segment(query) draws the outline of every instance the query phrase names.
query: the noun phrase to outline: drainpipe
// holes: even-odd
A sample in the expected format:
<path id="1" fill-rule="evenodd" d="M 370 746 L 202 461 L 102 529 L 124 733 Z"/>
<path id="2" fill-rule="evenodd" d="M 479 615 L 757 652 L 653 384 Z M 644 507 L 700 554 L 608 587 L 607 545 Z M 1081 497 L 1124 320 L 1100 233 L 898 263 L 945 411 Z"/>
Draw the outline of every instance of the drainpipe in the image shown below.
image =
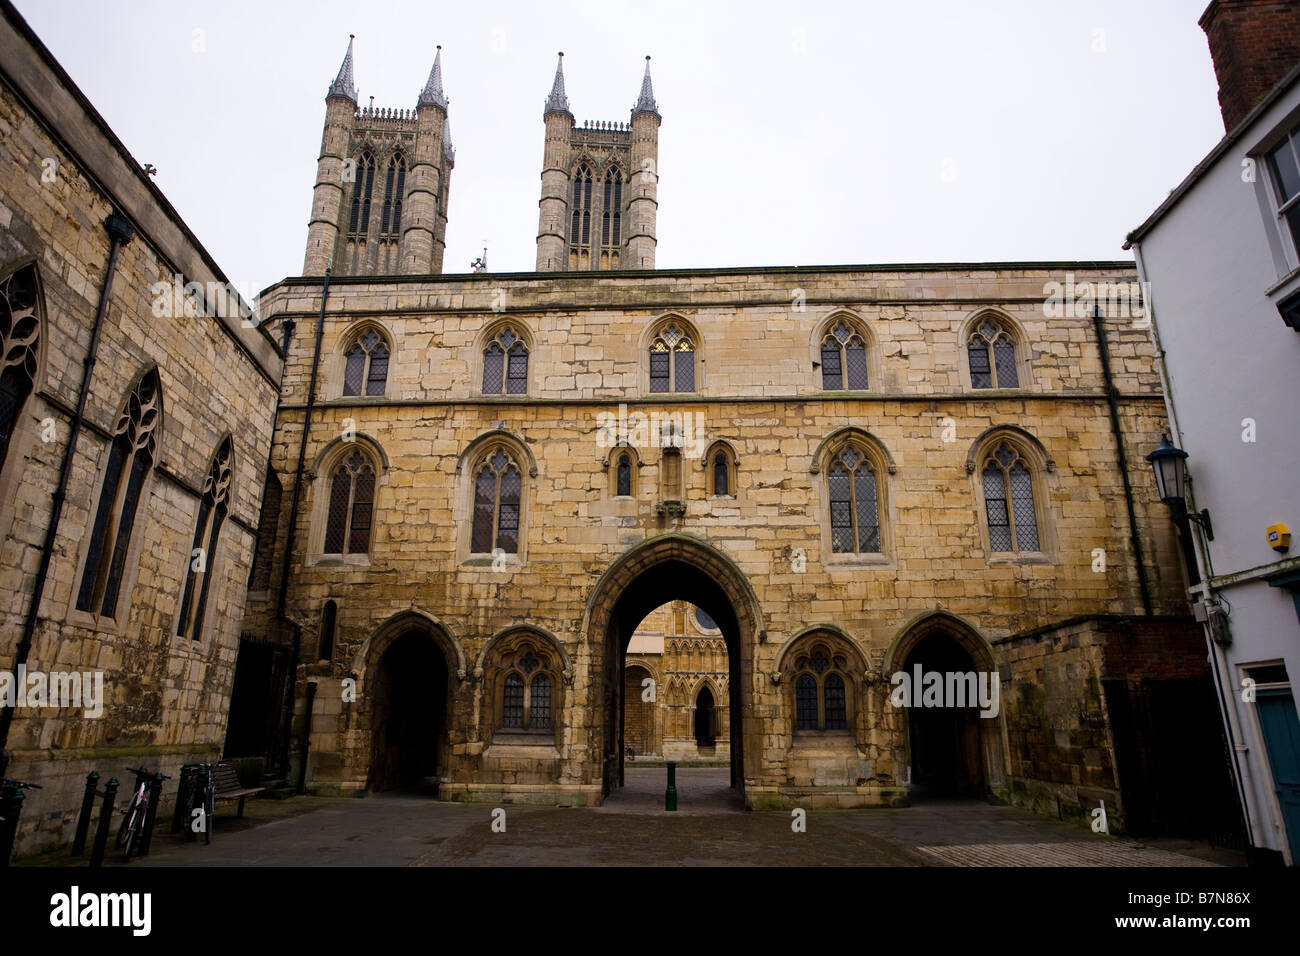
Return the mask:
<path id="1" fill-rule="evenodd" d="M 1250 846 L 1255 847 L 1252 818 L 1258 816 L 1255 809 L 1248 761 L 1243 766 L 1242 755 L 1248 752 L 1242 734 L 1232 696 L 1226 694 L 1224 673 L 1227 668 L 1226 656 L 1212 638 L 1207 624 L 1202 627 L 1207 646 L 1207 654 L 1220 704 L 1227 742 L 1232 756 L 1232 768 L 1246 828 L 1246 836 Z M 1152 301 L 1146 301 L 1145 305 L 1151 339 L 1155 352 L 1168 417 L 1175 442 L 1180 448 L 1183 444 L 1182 434 L 1178 425 L 1169 376 Z M 1196 536 L 1192 535 L 1193 556 L 1199 558 L 1203 570 L 1200 594 L 1203 599 L 1211 596 L 1210 585 L 1212 574 L 1207 545 Z M 1132 242 L 1131 247 L 1134 254 L 1140 283 L 1143 288 L 1149 288 L 1140 243 Z"/>
<path id="2" fill-rule="evenodd" d="M 125 217 L 114 210 L 103 223 L 111 241 L 111 247 L 83 372 L 78 401 L 62 463 L 57 487 L 52 496 L 52 506 L 22 636 L 16 648 L 14 674 L 27 662 L 39 616 L 39 611 L 48 574 L 77 444 L 82 426 L 104 320 L 106 315 L 121 248 L 130 242 L 134 235 L 133 227 Z M 4 777 L 8 758 L 6 746 L 15 708 L 0 708 L 0 778 Z"/>
<path id="3" fill-rule="evenodd" d="M 284 562 L 277 599 L 277 620 L 293 629 L 291 664 L 288 676 L 282 722 L 281 764 L 287 777 L 289 760 L 291 723 L 302 636 L 302 625 L 286 615 L 287 595 L 301 496 L 301 490 L 311 419 L 314 409 L 318 372 L 331 271 L 327 267 L 323 283 L 321 306 L 316 329 L 312 365 L 293 488 Z"/>
<path id="4" fill-rule="evenodd" d="M 1144 613 L 1149 617 L 1152 613 L 1152 602 L 1135 512 L 1133 494 L 1119 416 L 1117 390 L 1114 384 L 1110 362 L 1108 343 L 1100 307 L 1095 304 L 1092 317 L 1099 351 L 1109 411 L 1111 429 L 1116 444 L 1119 468 L 1124 490 L 1124 496 L 1129 526 L 1129 537 L 1133 550 Z"/>

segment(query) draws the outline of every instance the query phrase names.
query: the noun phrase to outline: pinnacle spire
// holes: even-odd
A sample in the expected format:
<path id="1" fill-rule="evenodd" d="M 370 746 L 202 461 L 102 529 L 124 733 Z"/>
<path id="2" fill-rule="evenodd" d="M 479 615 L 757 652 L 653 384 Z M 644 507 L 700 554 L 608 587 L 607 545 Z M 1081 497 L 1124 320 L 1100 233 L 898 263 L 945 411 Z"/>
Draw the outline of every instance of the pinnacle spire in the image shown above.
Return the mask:
<path id="1" fill-rule="evenodd" d="M 339 72 L 329 89 L 327 97 L 338 95 L 344 96 L 355 102 L 357 97 L 357 93 L 354 83 L 353 47 L 354 35 L 350 35 L 346 54 Z"/>
<path id="2" fill-rule="evenodd" d="M 560 52 L 553 87 L 545 103 L 545 112 L 569 112 L 569 102 L 565 92 L 563 69 L 563 52 Z"/>
<path id="3" fill-rule="evenodd" d="M 446 110 L 448 102 L 443 89 L 441 62 L 441 46 L 439 44 L 427 83 L 419 95 L 417 106 L 434 105 Z"/>
<path id="4" fill-rule="evenodd" d="M 651 57 L 647 54 L 645 71 L 638 99 L 632 110 L 634 114 L 638 112 L 650 112 L 658 115 L 657 105 L 654 98 L 650 70 L 650 61 Z"/>

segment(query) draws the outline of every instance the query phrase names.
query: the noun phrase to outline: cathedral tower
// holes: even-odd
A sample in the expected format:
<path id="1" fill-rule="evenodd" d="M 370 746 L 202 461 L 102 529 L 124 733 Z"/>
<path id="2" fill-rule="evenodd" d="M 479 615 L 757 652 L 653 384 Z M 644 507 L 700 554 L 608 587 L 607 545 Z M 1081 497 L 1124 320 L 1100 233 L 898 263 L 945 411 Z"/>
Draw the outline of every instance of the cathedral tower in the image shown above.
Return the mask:
<path id="1" fill-rule="evenodd" d="M 576 271 L 655 268 L 657 201 L 657 139 L 660 122 L 647 60 L 639 96 L 631 111 L 630 122 L 587 122 L 578 128 L 569 109 L 563 74 L 563 53 L 561 53 L 553 85 L 544 107 L 545 140 L 537 247 L 537 271 Z"/>
<path id="2" fill-rule="evenodd" d="M 449 179 L 454 160 L 447 119 L 448 100 L 443 90 L 440 46 L 414 109 L 358 108 L 354 77 L 352 37 L 344 61 L 326 96 L 326 114 L 303 275 L 322 275 L 328 266 L 337 275 L 437 274 L 442 272 Z"/>

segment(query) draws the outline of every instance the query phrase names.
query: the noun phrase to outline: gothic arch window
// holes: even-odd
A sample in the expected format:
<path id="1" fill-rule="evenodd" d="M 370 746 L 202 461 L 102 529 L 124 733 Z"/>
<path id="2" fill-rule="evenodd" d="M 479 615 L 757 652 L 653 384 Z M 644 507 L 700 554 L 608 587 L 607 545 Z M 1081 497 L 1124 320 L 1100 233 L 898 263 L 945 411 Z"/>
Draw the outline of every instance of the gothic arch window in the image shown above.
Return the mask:
<path id="1" fill-rule="evenodd" d="M 573 178 L 572 213 L 570 235 L 571 253 L 589 252 L 590 246 L 593 177 L 591 168 L 585 163 L 581 163 L 574 172 Z"/>
<path id="2" fill-rule="evenodd" d="M 229 493 L 232 471 L 232 443 L 230 437 L 226 437 L 219 446 L 212 461 L 202 489 L 194 536 L 189 557 L 189 567 L 183 592 L 177 630 L 177 636 L 190 638 L 200 640 L 220 530 L 228 511 Z"/>
<path id="3" fill-rule="evenodd" d="M 116 424 L 98 502 L 88 540 L 89 544 L 76 601 L 76 609 L 107 617 L 115 617 L 135 520 L 148 476 L 156 460 L 162 397 L 159 376 L 156 367 L 145 374 L 130 394 Z"/>
<path id="4" fill-rule="evenodd" d="M 405 188 L 406 160 L 400 151 L 393 154 L 388 163 L 386 172 L 380 234 L 383 239 L 395 240 L 399 237 L 403 198 Z"/>
<path id="5" fill-rule="evenodd" d="M 826 459 L 825 474 L 830 522 L 830 538 L 833 553 L 882 554 L 880 482 L 878 466 L 862 443 L 850 439 Z"/>
<path id="6" fill-rule="evenodd" d="M 493 652 L 486 679 L 496 698 L 493 723 L 499 733 L 553 735 L 556 729 L 562 685 L 559 657 L 548 643 L 530 634 L 523 634 L 503 641 Z"/>
<path id="7" fill-rule="evenodd" d="M 510 325 L 503 325 L 494 330 L 483 349 L 482 392 L 486 395 L 510 394 L 515 395 L 527 394 L 528 384 L 529 348 L 519 329 Z"/>
<path id="8" fill-rule="evenodd" d="M 42 325 L 38 314 L 38 287 L 35 265 L 28 265 L 12 273 L 0 283 L 0 468 L 4 466 L 11 441 L 27 398 L 33 390 L 38 366 L 38 349 Z"/>
<path id="9" fill-rule="evenodd" d="M 317 658 L 321 661 L 332 660 L 337 620 L 337 605 L 335 601 L 327 600 L 322 609 Z"/>
<path id="10" fill-rule="evenodd" d="M 328 503 L 322 552 L 327 555 L 368 554 L 370 549 L 376 482 L 376 470 L 372 460 L 357 447 L 349 454 L 345 454 L 328 473 Z"/>
<path id="11" fill-rule="evenodd" d="M 1014 327 L 1008 320 L 992 313 L 986 313 L 975 320 L 967 336 L 966 345 L 971 386 L 975 389 L 1003 389 L 1020 387 L 1020 364 Z"/>
<path id="12" fill-rule="evenodd" d="M 390 353 L 390 346 L 386 337 L 374 326 L 366 326 L 360 332 L 354 333 L 348 346 L 343 353 L 345 359 L 342 395 L 347 396 L 383 396 L 386 392 Z"/>
<path id="13" fill-rule="evenodd" d="M 621 217 L 624 177 L 622 171 L 617 166 L 612 166 L 605 171 L 604 181 L 601 243 L 605 248 L 618 247 L 622 240 L 622 221 Z"/>
<path id="14" fill-rule="evenodd" d="M 523 492 L 523 471 L 511 450 L 503 444 L 495 444 L 479 457 L 472 471 L 473 481 L 473 500 L 470 551 L 475 554 L 491 554 L 499 550 L 505 554 L 519 554 Z"/>
<path id="15" fill-rule="evenodd" d="M 803 653 L 796 654 L 793 664 L 796 732 L 846 731 L 850 729 L 851 697 L 847 656 L 824 642 L 812 642 Z"/>
<path id="16" fill-rule="evenodd" d="M 357 159 L 354 174 L 352 202 L 348 233 L 350 238 L 355 239 L 363 238 L 368 234 L 375 165 L 374 157 L 369 150 L 363 150 Z"/>
<path id="17" fill-rule="evenodd" d="M 853 390 L 867 390 L 869 386 L 868 363 L 868 346 L 865 334 L 855 322 L 843 317 L 836 318 L 826 331 L 820 343 L 820 356 L 823 391 Z"/>
<path id="18" fill-rule="evenodd" d="M 990 550 L 996 552 L 1037 552 L 1042 551 L 1035 498 L 1033 470 L 1023 454 L 1010 441 L 1001 441 L 992 445 L 983 457 L 980 470 Z"/>
<path id="19" fill-rule="evenodd" d="M 629 445 L 619 445 L 610 449 L 610 453 L 607 461 L 611 475 L 611 493 L 618 497 L 631 497 L 637 495 L 639 474 L 641 463 L 638 453 Z"/>
<path id="20" fill-rule="evenodd" d="M 705 456 L 704 462 L 707 478 L 707 492 L 709 496 L 720 497 L 736 497 L 736 487 L 737 460 L 730 446 L 725 442 L 719 441 L 711 445 Z"/>
<path id="21" fill-rule="evenodd" d="M 696 372 L 697 350 L 695 340 L 689 329 L 681 322 L 668 320 L 653 336 L 648 349 L 649 371 L 649 391 L 653 393 L 691 393 L 696 391 Z"/>

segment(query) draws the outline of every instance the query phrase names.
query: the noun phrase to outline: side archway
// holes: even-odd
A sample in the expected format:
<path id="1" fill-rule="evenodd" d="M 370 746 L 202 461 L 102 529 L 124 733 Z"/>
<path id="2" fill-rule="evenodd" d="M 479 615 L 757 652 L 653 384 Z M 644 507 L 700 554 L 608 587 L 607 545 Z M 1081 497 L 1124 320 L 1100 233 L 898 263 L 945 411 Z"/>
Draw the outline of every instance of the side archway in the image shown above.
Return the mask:
<path id="1" fill-rule="evenodd" d="M 986 797 L 1006 784 L 1005 731 L 1001 707 L 1000 677 L 990 645 L 976 629 L 953 614 L 936 610 L 913 620 L 898 633 L 886 654 L 886 708 L 894 707 L 894 691 L 905 686 L 911 691 L 911 700 L 904 699 L 904 748 L 899 760 L 915 795 L 944 794 Z M 941 675 L 943 691 L 938 707 L 924 695 L 916 680 L 936 673 Z"/>

